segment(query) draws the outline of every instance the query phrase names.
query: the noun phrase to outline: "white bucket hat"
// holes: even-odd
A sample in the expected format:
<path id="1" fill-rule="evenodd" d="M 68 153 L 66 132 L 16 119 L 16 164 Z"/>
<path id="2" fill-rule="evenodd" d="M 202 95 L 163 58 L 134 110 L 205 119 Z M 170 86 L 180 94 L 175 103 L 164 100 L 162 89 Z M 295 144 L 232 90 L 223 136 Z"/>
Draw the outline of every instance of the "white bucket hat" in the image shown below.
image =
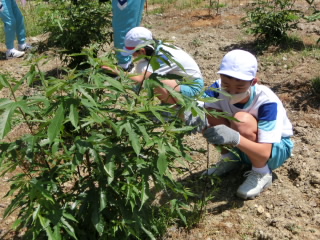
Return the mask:
<path id="1" fill-rule="evenodd" d="M 250 53 L 246 51 L 242 50 L 232 50 L 225 55 L 220 66 L 220 70 L 216 73 L 222 74 L 241 80 L 249 81 L 253 80 L 256 76 L 258 65 L 256 57 Z"/>
<path id="2" fill-rule="evenodd" d="M 151 31 L 143 27 L 137 27 L 133 28 L 126 34 L 125 39 L 125 47 L 122 49 L 125 51 L 120 53 L 124 56 L 128 56 L 133 54 L 136 50 L 135 48 L 139 45 L 140 45 L 148 41 L 153 39 Z"/>

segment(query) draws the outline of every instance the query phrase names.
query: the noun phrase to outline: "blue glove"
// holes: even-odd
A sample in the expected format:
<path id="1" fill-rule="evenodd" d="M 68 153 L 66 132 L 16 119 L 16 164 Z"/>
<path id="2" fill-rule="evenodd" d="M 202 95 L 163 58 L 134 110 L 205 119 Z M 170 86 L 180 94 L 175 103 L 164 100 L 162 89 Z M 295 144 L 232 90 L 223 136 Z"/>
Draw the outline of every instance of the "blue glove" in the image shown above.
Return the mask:
<path id="1" fill-rule="evenodd" d="M 189 110 L 188 112 L 184 112 L 184 117 L 186 124 L 186 125 L 196 127 L 190 131 L 192 134 L 196 134 L 197 132 L 201 133 L 202 131 L 203 130 L 209 126 L 209 124 L 207 119 L 205 116 L 199 117 L 201 116 L 193 116 L 191 112 Z"/>
<path id="2" fill-rule="evenodd" d="M 230 128 L 225 125 L 217 125 L 217 126 L 209 128 L 204 132 L 204 137 L 207 138 L 208 142 L 215 145 L 230 145 L 237 146 L 240 142 L 240 133 Z"/>

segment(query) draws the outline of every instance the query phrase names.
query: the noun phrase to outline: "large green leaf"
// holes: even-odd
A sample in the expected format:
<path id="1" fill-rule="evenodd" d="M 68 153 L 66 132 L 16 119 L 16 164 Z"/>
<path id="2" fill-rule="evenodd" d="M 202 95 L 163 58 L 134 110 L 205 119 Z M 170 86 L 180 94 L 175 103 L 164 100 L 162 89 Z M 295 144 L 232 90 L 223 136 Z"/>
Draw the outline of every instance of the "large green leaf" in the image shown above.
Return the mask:
<path id="1" fill-rule="evenodd" d="M 163 141 L 159 141 L 158 152 L 159 150 L 159 155 L 157 161 L 157 167 L 159 171 L 160 174 L 162 175 L 166 172 L 168 165 L 166 154 L 165 148 L 162 142 Z"/>
<path id="2" fill-rule="evenodd" d="M 115 166 L 114 162 L 111 161 L 109 162 L 108 163 L 104 165 L 104 169 L 108 176 L 108 184 L 111 184 L 114 179 L 114 172 Z"/>
<path id="3" fill-rule="evenodd" d="M 149 146 L 153 144 L 153 141 L 151 139 L 153 138 L 150 138 L 149 134 L 148 134 L 146 129 L 145 126 L 141 125 L 143 124 L 138 124 L 138 122 L 136 125 L 139 129 L 143 136 L 145 143 L 146 141 L 146 146 Z"/>
<path id="4" fill-rule="evenodd" d="M 4 88 L 2 87 L 6 87 L 9 88 L 10 86 L 10 84 L 7 79 L 5 75 L 1 74 L 0 75 L 0 89 Z"/>
<path id="5" fill-rule="evenodd" d="M 125 92 L 123 87 L 121 83 L 122 82 L 118 82 L 120 81 L 113 79 L 115 78 L 107 77 L 106 79 L 109 84 L 115 88 L 122 92 Z"/>
<path id="6" fill-rule="evenodd" d="M 70 110 L 69 117 L 72 124 L 75 128 L 77 128 L 79 120 L 79 115 L 77 107 L 75 104 L 71 104 L 70 106 Z"/>
<path id="7" fill-rule="evenodd" d="M 86 91 L 83 87 L 79 86 L 78 89 L 83 95 L 85 97 L 95 106 L 97 106 L 97 104 L 90 94 Z"/>
<path id="8" fill-rule="evenodd" d="M 16 108 L 19 107 L 19 103 L 13 102 L 12 103 L 6 104 L 6 106 L 3 112 L 1 113 L 0 118 L 0 139 L 2 139 L 10 132 L 11 128 L 11 119 Z"/>
<path id="9" fill-rule="evenodd" d="M 73 237 L 73 238 L 77 240 L 78 238 L 76 237 L 74 229 L 64 217 L 61 217 L 61 221 L 63 225 L 63 228 L 67 231 L 69 235 Z"/>
<path id="10" fill-rule="evenodd" d="M 101 189 L 100 192 L 100 206 L 99 210 L 100 212 L 104 210 L 107 206 L 107 198 L 106 191 Z"/>
<path id="11" fill-rule="evenodd" d="M 149 238 L 149 239 L 154 240 L 156 240 L 155 236 L 148 230 L 143 226 L 143 224 L 140 225 L 140 226 L 142 230 L 146 233 Z"/>
<path id="12" fill-rule="evenodd" d="M 52 192 L 51 192 L 44 187 L 46 185 L 50 183 L 46 182 L 41 182 L 35 178 L 30 181 L 30 182 L 32 185 L 31 191 L 34 191 L 29 193 L 31 197 L 32 193 L 34 193 L 34 195 L 33 197 L 39 197 L 41 196 L 45 198 L 46 200 L 52 202 L 50 203 L 55 203 L 55 200 L 53 196 Z"/>
<path id="13" fill-rule="evenodd" d="M 40 211 L 41 206 L 39 203 L 38 205 L 34 211 L 32 215 L 33 222 L 36 220 Z"/>
<path id="14" fill-rule="evenodd" d="M 5 210 L 3 216 L 5 218 L 11 214 L 17 209 L 21 207 L 25 204 L 25 199 L 27 198 L 27 194 L 29 194 L 25 191 L 22 191 L 16 195 L 15 196 L 15 197 L 11 202 L 7 208 Z"/>
<path id="15" fill-rule="evenodd" d="M 66 82 L 61 80 L 59 81 L 58 81 L 52 86 L 48 88 L 47 87 L 46 94 L 46 95 L 48 98 L 52 96 L 55 92 L 60 90 L 66 83 Z"/>
<path id="16" fill-rule="evenodd" d="M 103 218 L 98 209 L 98 206 L 96 205 L 94 205 L 92 211 L 93 209 L 91 216 L 91 221 L 95 228 L 101 237 L 102 233 L 103 234 L 105 226 L 104 227 L 104 223 Z"/>
<path id="17" fill-rule="evenodd" d="M 139 137 L 135 132 L 130 123 L 126 123 L 125 126 L 125 128 L 129 136 L 129 138 L 131 145 L 133 148 L 136 154 L 139 155 L 140 151 L 141 151 L 141 147 L 139 139 Z"/>
<path id="18" fill-rule="evenodd" d="M 141 202 L 140 208 L 139 211 L 141 210 L 145 202 L 146 202 L 149 197 L 147 194 L 148 190 L 147 187 L 148 189 L 148 183 L 147 185 L 144 179 L 142 179 L 140 192 L 141 192 L 140 198 Z"/>
<path id="19" fill-rule="evenodd" d="M 62 105 L 60 105 L 57 111 L 48 128 L 48 136 L 50 143 L 52 143 L 56 137 L 60 132 L 64 119 L 64 109 Z"/>
<path id="20" fill-rule="evenodd" d="M 1 98 L 0 101 L 0 109 L 4 109 L 5 108 L 10 104 L 14 102 L 13 100 L 6 98 Z"/>
<path id="21" fill-rule="evenodd" d="M 150 63 L 153 69 L 156 70 L 160 68 L 160 64 L 157 59 L 156 57 L 152 57 Z"/>
<path id="22" fill-rule="evenodd" d="M 50 220 L 45 217 L 43 217 L 43 216 L 39 214 L 38 217 L 40 221 L 40 223 L 42 227 L 46 232 L 48 239 L 49 240 L 55 240 L 54 235 L 51 228 L 50 227 Z"/>
<path id="23" fill-rule="evenodd" d="M 61 232 L 62 234 L 61 228 L 61 224 L 57 223 L 59 224 L 56 224 L 53 228 L 54 232 L 53 230 L 53 239 L 58 240 L 62 240 Z"/>

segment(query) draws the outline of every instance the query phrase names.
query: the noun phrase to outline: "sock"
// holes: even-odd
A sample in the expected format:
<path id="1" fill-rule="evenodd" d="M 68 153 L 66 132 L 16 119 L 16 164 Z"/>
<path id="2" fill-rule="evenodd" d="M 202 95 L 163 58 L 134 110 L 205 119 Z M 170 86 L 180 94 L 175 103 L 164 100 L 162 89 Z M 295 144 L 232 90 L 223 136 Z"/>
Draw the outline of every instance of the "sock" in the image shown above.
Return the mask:
<path id="1" fill-rule="evenodd" d="M 268 166 L 269 165 L 265 165 L 265 166 L 261 168 L 257 168 L 252 166 L 252 170 L 259 173 L 264 175 L 265 174 L 271 173 L 271 171 Z"/>
<path id="2" fill-rule="evenodd" d="M 26 43 L 22 44 L 19 44 L 19 46 L 21 49 L 25 48 L 26 44 Z"/>

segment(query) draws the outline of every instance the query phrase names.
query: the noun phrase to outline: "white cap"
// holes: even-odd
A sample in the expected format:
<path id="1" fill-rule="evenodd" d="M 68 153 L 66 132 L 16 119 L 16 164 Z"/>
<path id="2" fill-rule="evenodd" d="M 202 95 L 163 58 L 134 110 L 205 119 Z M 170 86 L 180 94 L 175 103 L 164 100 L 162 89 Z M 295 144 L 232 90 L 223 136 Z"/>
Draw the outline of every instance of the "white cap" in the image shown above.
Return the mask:
<path id="1" fill-rule="evenodd" d="M 225 55 L 220 66 L 220 70 L 218 72 L 219 74 L 223 74 L 240 80 L 250 81 L 254 79 L 256 76 L 258 65 L 256 57 L 250 53 L 246 51 L 242 50 L 232 50 Z"/>
<path id="2" fill-rule="evenodd" d="M 135 48 L 139 45 L 140 45 L 148 41 L 153 39 L 151 31 L 143 27 L 137 27 L 133 28 L 126 34 L 125 39 L 125 47 L 122 49 L 125 51 L 120 53 L 124 56 L 128 56 L 133 54 L 136 50 Z"/>

